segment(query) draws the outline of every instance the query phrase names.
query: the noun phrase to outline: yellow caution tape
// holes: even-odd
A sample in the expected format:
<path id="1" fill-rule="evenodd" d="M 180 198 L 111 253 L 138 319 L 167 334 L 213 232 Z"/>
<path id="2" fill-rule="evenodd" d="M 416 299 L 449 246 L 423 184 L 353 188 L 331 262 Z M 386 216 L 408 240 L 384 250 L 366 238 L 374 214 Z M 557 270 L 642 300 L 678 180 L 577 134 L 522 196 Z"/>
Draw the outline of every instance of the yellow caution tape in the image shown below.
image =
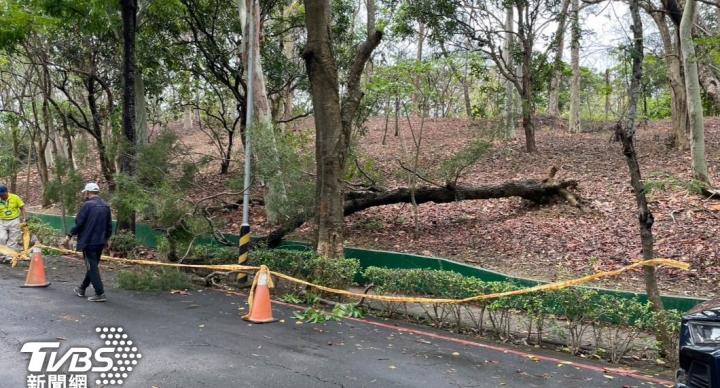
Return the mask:
<path id="1" fill-rule="evenodd" d="M 290 276 L 279 272 L 271 271 L 265 266 L 223 265 L 200 265 L 169 263 L 143 260 L 119 258 L 108 256 L 102 256 L 103 259 L 124 264 L 131 264 L 200 269 L 219 270 L 231 272 L 245 272 L 252 271 L 265 272 L 294 283 L 311 287 L 326 292 L 353 298 L 363 298 L 388 302 L 434 304 L 460 304 L 488 300 L 503 297 L 523 295 L 536 292 L 543 292 L 563 289 L 568 287 L 582 285 L 598 280 L 617 276 L 623 273 L 642 266 L 666 266 L 685 270 L 689 270 L 689 264 L 674 260 L 661 258 L 640 261 L 615 270 L 601 272 L 574 279 L 545 284 L 523 289 L 498 293 L 478 295 L 462 299 L 411 297 L 401 296 L 364 294 L 327 287 Z M 36 247 L 52 249 L 65 254 L 79 255 L 75 251 L 37 244 Z M 258 276 L 253 281 L 250 300 L 252 300 L 252 292 L 255 288 Z M 272 280 L 268 275 L 268 286 L 272 288 Z"/>
<path id="2" fill-rule="evenodd" d="M 460 299 L 440 298 L 414 297 L 366 294 L 327 287 L 300 279 L 279 272 L 271 271 L 266 265 L 256 266 L 250 266 L 234 264 L 220 265 L 203 265 L 170 263 L 146 260 L 121 258 L 103 255 L 103 259 L 121 264 L 216 270 L 231 272 L 250 272 L 257 271 L 251 287 L 249 300 L 251 305 L 259 275 L 263 273 L 267 274 L 268 286 L 273 289 L 274 285 L 270 275 L 298 284 L 308 286 L 326 292 L 353 298 L 374 300 L 387 302 L 433 304 L 461 304 L 489 300 L 503 297 L 516 296 L 539 292 L 552 291 L 582 285 L 602 279 L 618 276 L 623 273 L 644 266 L 665 266 L 685 270 L 689 270 L 689 264 L 675 260 L 660 258 L 640 261 L 612 271 L 604 271 L 574 279 L 539 285 L 519 290 L 488 294 L 484 294 Z M 0 244 L 0 253 L 13 257 L 13 260 L 27 260 L 29 249 L 29 237 L 28 242 L 23 252 L 17 252 Z M 68 255 L 80 255 L 81 253 L 72 250 L 39 244 L 35 244 L 35 247 L 48 249 Z M 24 230 L 24 234 L 30 234 Z"/>
<path id="3" fill-rule="evenodd" d="M 29 258 L 30 246 L 31 238 L 29 228 L 26 222 L 21 224 L 23 247 L 23 251 L 18 252 L 4 245 L 0 245 L 0 254 L 7 256 L 11 258 L 11 266 L 14 268 L 20 260 Z"/>

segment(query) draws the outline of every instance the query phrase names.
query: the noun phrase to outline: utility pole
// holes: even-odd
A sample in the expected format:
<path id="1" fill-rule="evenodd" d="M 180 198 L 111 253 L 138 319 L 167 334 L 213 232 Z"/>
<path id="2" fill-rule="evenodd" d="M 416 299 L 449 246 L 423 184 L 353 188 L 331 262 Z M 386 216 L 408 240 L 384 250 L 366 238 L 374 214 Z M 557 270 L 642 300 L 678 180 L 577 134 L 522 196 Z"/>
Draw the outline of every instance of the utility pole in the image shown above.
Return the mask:
<path id="1" fill-rule="evenodd" d="M 254 90 L 253 86 L 254 82 L 255 22 L 255 0 L 248 2 L 252 5 L 246 11 L 248 29 L 247 56 L 248 65 L 247 63 L 246 116 L 245 139 L 244 155 L 245 153 L 243 196 L 243 211 L 239 245 L 239 256 L 238 263 L 241 265 L 247 262 L 251 241 L 249 217 L 251 174 L 251 146 L 250 129 L 253 125 L 254 121 Z M 247 278 L 247 274 L 242 273 L 237 276 L 237 281 L 245 281 Z M 239 3 L 240 18 L 243 16 L 241 3 Z M 238 0 L 241 2 L 246 0 Z"/>

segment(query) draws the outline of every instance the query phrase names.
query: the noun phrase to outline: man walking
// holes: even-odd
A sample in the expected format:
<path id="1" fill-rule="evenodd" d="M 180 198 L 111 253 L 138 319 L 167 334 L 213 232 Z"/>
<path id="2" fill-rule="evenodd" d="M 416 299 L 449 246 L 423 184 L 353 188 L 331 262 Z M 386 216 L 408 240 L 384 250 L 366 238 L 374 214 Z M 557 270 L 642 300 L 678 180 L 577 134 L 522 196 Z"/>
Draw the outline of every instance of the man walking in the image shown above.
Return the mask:
<path id="1" fill-rule="evenodd" d="M 4 185 L 0 185 L 0 245 L 4 245 L 16 251 L 22 250 L 18 244 L 21 233 L 21 219 L 23 223 L 27 220 L 23 200 L 15 194 L 9 193 L 8 188 Z M 2 256 L 0 262 L 4 262 L 9 261 L 9 258 Z"/>
<path id="2" fill-rule="evenodd" d="M 110 206 L 99 197 L 100 187 L 95 183 L 87 183 L 82 193 L 84 197 L 84 202 L 75 219 L 75 225 L 65 239 L 65 244 L 68 245 L 73 236 L 77 236 L 77 244 L 76 249 L 82 251 L 87 269 L 85 277 L 81 285 L 74 289 L 77 296 L 84 297 L 87 289 L 91 283 L 96 294 L 87 298 L 88 301 L 97 302 L 105 302 L 104 289 L 99 270 L 99 266 L 101 255 L 112 233 L 112 220 Z"/>

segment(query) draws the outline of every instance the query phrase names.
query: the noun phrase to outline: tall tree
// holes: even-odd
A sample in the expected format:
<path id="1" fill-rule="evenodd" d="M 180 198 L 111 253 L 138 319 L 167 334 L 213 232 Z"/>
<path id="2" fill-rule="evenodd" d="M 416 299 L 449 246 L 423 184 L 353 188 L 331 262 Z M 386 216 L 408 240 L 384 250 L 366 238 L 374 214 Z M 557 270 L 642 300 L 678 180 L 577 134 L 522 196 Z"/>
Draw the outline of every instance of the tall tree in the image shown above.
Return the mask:
<path id="1" fill-rule="evenodd" d="M 630 97 L 627 110 L 627 115 L 624 123 L 619 122 L 616 127 L 616 137 L 622 141 L 622 148 L 629 170 L 631 186 L 635 195 L 637 205 L 643 258 L 648 259 L 654 258 L 654 243 L 652 229 L 654 218 L 649 208 L 642 179 L 638 158 L 634 142 L 634 137 L 636 130 L 636 120 L 638 100 L 640 96 L 643 65 L 643 36 L 642 23 L 639 11 L 639 0 L 630 0 L 630 10 L 632 18 L 633 45 L 631 47 L 632 69 L 630 89 L 629 93 Z M 644 270 L 644 276 L 646 292 L 649 300 L 656 311 L 663 311 L 663 304 L 658 287 L 655 267 L 647 266 Z"/>
<path id="2" fill-rule="evenodd" d="M 667 74 L 670 81 L 671 113 L 673 125 L 673 133 L 672 135 L 673 143 L 678 150 L 687 150 L 689 147 L 687 97 L 685 85 L 685 80 L 679 43 L 679 35 L 670 29 L 668 22 L 673 20 L 668 16 L 668 12 L 653 7 L 652 3 L 648 2 L 643 2 L 646 11 L 651 14 L 658 28 L 663 46 L 663 50 L 664 58 L 667 64 Z M 673 24 L 673 29 L 679 27 Z"/>
<path id="3" fill-rule="evenodd" d="M 123 146 L 119 155 L 120 172 L 132 177 L 135 173 L 136 155 L 136 112 L 135 108 L 136 100 L 136 62 L 135 53 L 138 5 L 136 0 L 121 0 L 122 29 L 123 33 L 123 68 L 122 72 L 123 86 L 123 101 L 122 122 Z M 136 215 L 133 211 L 128 214 L 122 214 L 118 221 L 118 229 L 135 232 Z"/>
<path id="4" fill-rule="evenodd" d="M 513 84 L 511 80 L 507 79 L 505 81 L 505 96 L 504 119 L 504 123 L 505 133 L 507 138 L 514 138 L 516 134 L 515 131 L 515 124 L 514 105 L 515 93 Z M 504 59 L 509 66 L 513 66 L 513 46 L 514 26 L 513 7 L 509 6 L 505 8 L 505 49 Z"/>
<path id="5" fill-rule="evenodd" d="M 558 26 L 555 35 L 555 39 L 553 43 L 555 47 L 555 53 L 553 65 L 553 70 L 549 89 L 548 106 L 548 114 L 555 117 L 560 117 L 560 92 L 563 74 L 564 63 L 562 59 L 564 50 L 565 40 L 564 38 L 566 26 L 567 12 L 571 0 L 563 0 L 562 6 L 558 20 Z"/>
<path id="6" fill-rule="evenodd" d="M 580 53 L 580 43 L 581 35 L 579 17 L 579 0 L 572 0 L 571 19 L 571 66 L 572 70 L 571 83 L 570 110 L 569 115 L 569 127 L 570 132 L 581 132 L 580 111 L 581 100 L 580 93 L 580 83 L 581 79 L 579 59 Z"/>
<path id="7" fill-rule="evenodd" d="M 314 110 L 316 134 L 316 216 L 317 220 L 316 249 L 318 254 L 331 258 L 342 257 L 344 253 L 344 194 L 342 189 L 344 168 L 349 149 L 353 121 L 363 95 L 360 82 L 365 66 L 374 50 L 380 43 L 383 33 L 376 28 L 375 15 L 375 0 L 367 0 L 367 37 L 357 48 L 349 69 L 345 85 L 345 94 L 341 100 L 337 61 L 335 57 L 331 32 L 331 13 L 330 0 L 304 0 L 307 35 L 307 44 L 302 55 L 306 63 L 306 68 L 309 79 Z"/>
<path id="8" fill-rule="evenodd" d="M 685 83 L 688 101 L 688 113 L 691 132 L 691 147 L 692 169 L 694 178 L 703 182 L 709 183 L 709 176 L 705 157 L 703 109 L 698 72 L 698 66 L 696 53 L 694 43 L 692 39 L 692 32 L 697 12 L 697 4 L 696 0 L 687 0 L 680 25 L 680 41 L 685 79 Z"/>

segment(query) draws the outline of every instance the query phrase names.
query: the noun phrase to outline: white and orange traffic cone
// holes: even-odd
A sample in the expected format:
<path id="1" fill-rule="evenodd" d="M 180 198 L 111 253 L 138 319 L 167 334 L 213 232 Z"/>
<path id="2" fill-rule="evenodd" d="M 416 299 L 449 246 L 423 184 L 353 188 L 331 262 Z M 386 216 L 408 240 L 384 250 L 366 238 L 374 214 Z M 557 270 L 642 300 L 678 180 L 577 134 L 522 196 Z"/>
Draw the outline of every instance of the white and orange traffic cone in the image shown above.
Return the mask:
<path id="1" fill-rule="evenodd" d="M 255 323 L 267 323 L 276 321 L 272 315 L 272 311 L 270 295 L 270 288 L 274 288 L 269 269 L 263 264 L 258 272 L 257 272 L 252 285 L 248 301 L 249 307 L 249 313 L 242 318 L 245 320 Z"/>
<path id="2" fill-rule="evenodd" d="M 41 249 L 39 248 L 35 247 L 31 249 L 32 255 L 26 281 L 23 287 L 46 287 L 50 285 L 47 279 L 46 274 L 44 260 Z"/>

